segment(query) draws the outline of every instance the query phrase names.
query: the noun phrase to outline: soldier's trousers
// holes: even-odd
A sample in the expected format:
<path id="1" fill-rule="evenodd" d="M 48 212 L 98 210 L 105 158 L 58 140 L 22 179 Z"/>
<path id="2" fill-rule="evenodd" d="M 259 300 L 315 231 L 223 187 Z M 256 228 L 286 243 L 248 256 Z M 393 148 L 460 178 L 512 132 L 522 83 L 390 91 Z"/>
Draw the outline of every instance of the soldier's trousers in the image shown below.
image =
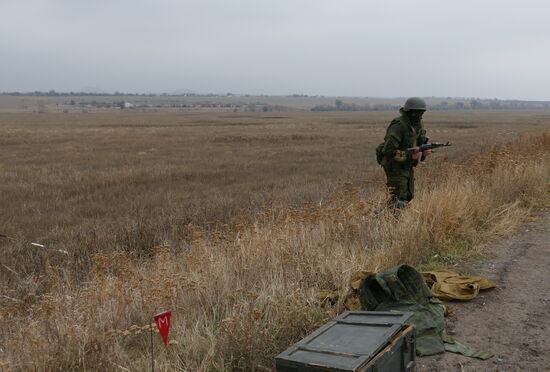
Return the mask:
<path id="1" fill-rule="evenodd" d="M 394 198 L 403 200 L 404 201 L 411 201 L 414 196 L 414 168 L 411 167 L 410 169 L 399 169 L 398 171 L 391 169 L 384 168 L 386 174 L 387 180 L 387 185 L 391 194 Z"/>

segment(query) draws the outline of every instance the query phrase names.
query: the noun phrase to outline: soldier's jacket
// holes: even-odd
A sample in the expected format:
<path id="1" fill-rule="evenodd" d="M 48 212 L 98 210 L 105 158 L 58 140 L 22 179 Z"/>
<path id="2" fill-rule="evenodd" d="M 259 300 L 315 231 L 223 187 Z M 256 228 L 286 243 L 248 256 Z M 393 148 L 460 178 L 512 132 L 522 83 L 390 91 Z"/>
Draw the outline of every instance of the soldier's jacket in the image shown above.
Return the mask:
<path id="1" fill-rule="evenodd" d="M 387 130 L 383 143 L 378 146 L 377 151 L 378 160 L 385 170 L 394 173 L 408 172 L 413 167 L 417 165 L 418 161 L 412 160 L 412 154 L 407 154 L 406 149 L 426 143 L 428 140 L 426 133 L 421 122 L 417 126 L 413 126 L 405 113 L 400 109 L 402 115 L 392 120 Z"/>

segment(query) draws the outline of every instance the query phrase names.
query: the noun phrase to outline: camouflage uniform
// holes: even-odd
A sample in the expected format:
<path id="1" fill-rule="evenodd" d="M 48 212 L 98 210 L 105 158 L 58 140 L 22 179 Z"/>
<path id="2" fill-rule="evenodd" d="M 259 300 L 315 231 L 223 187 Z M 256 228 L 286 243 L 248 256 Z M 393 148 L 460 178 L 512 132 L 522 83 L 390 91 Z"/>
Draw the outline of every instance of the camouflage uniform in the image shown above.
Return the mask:
<path id="1" fill-rule="evenodd" d="M 400 109 L 401 116 L 392 120 L 387 130 L 383 143 L 378 147 L 377 152 L 380 163 L 384 169 L 387 179 L 387 184 L 392 194 L 395 201 L 410 201 L 414 196 L 414 169 L 420 161 L 412 159 L 412 153 L 407 153 L 405 150 L 429 142 L 421 120 L 415 123 L 410 118 L 407 111 Z M 424 155 L 420 160 L 424 161 Z"/>

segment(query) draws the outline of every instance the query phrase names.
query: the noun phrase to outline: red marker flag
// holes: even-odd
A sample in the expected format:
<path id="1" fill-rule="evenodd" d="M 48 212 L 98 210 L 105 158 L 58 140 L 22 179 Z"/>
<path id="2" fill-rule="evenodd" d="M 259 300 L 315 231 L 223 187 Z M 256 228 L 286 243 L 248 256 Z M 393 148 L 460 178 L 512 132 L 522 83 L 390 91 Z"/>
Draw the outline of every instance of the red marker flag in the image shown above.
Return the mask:
<path id="1" fill-rule="evenodd" d="M 168 335 L 170 326 L 171 312 L 170 310 L 166 311 L 153 316 L 160 334 L 166 347 L 168 344 Z"/>

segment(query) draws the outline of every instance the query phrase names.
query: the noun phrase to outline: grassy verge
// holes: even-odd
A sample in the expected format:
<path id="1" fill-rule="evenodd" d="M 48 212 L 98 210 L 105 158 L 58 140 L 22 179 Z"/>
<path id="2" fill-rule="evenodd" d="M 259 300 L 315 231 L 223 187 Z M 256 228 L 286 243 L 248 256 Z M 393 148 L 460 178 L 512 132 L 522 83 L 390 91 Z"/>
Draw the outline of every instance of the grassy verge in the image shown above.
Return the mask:
<path id="1" fill-rule="evenodd" d="M 495 148 L 456 164 L 443 163 L 422 167 L 418 173 L 418 195 L 409 207 L 397 215 L 385 207 L 386 194 L 383 187 L 345 184 L 321 203 L 305 205 L 301 208 L 279 208 L 268 210 L 228 231 L 207 231 L 188 225 L 189 245 L 183 250 L 168 246 L 153 246 L 147 258 L 120 251 L 95 254 L 85 284 L 77 284 L 70 280 L 71 260 L 48 252 L 42 259 L 44 275 L 39 278 L 18 278 L 15 287 L 1 307 L 0 367 L 18 369 L 45 369 L 147 370 L 149 364 L 148 333 L 143 330 L 155 312 L 166 309 L 173 310 L 172 345 L 165 350 L 157 337 L 157 370 L 263 370 L 273 368 L 273 356 L 337 313 L 338 306 L 325 307 L 317 299 L 317 292 L 328 289 L 345 292 L 351 275 L 360 270 L 378 271 L 400 263 L 419 265 L 439 257 L 444 262 L 478 254 L 485 243 L 511 234 L 528 216 L 532 208 L 548 205 L 548 185 L 550 181 L 550 134 L 521 139 L 509 145 Z"/>

